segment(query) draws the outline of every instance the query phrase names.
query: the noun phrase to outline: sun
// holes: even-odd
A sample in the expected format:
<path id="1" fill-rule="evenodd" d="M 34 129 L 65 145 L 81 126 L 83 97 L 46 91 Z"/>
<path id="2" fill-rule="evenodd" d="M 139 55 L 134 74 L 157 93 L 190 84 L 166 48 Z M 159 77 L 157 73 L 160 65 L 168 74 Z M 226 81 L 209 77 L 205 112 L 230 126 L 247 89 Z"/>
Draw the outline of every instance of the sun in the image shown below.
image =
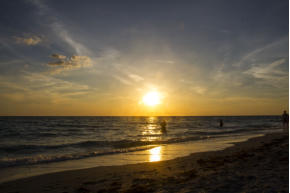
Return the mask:
<path id="1" fill-rule="evenodd" d="M 155 106 L 161 103 L 161 97 L 159 93 L 155 91 L 150 91 L 152 92 L 148 92 L 145 96 L 144 94 L 142 101 L 145 105 L 151 106 Z"/>

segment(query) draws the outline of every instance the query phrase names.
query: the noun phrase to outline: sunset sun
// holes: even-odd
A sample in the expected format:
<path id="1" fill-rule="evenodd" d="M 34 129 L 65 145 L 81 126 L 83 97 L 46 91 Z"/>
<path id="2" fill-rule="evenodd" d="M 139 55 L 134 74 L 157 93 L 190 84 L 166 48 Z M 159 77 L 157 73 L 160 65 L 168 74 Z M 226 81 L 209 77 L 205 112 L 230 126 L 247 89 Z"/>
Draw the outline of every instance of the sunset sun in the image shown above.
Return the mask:
<path id="1" fill-rule="evenodd" d="M 161 103 L 161 98 L 160 93 L 159 93 L 155 91 L 152 91 L 147 93 L 143 96 L 142 101 L 143 103 L 148 106 L 155 106 Z"/>

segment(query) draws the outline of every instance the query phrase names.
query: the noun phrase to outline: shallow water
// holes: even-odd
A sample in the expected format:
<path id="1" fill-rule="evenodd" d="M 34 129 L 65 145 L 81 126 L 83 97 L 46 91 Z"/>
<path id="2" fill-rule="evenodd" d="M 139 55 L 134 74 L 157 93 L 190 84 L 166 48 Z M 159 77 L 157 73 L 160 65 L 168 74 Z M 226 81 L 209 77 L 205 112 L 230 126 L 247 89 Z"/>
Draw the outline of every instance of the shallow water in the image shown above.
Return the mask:
<path id="1" fill-rule="evenodd" d="M 242 136 L 248 136 L 277 131 L 281 128 L 280 116 L 229 116 L 227 117 L 0 117 L 0 170 L 9 167 L 34 165 L 44 163 L 50 163 L 87 158 L 102 157 L 109 155 L 131 153 L 138 154 L 135 152 L 147 150 L 154 145 L 159 145 L 178 144 L 186 142 L 193 142 L 210 139 L 225 139 L 229 137 Z M 167 133 L 162 133 L 160 127 L 160 122 L 164 120 L 167 122 Z M 224 123 L 224 127 L 219 127 L 219 120 L 222 119 Z"/>
<path id="2" fill-rule="evenodd" d="M 147 162 L 152 162 L 168 160 L 180 157 L 186 156 L 192 153 L 202 152 L 213 151 L 221 150 L 231 146 L 237 142 L 245 141 L 250 138 L 260 136 L 263 134 L 252 134 L 250 135 L 244 135 L 230 136 L 222 138 L 210 138 L 201 140 L 170 144 L 162 145 L 157 145 L 151 146 L 151 149 L 144 150 L 125 153 L 106 155 L 102 156 L 90 157 L 82 159 L 70 160 L 59 162 L 54 162 L 43 164 L 39 164 L 2 168 L 0 174 L 0 183 L 17 179 L 44 174 L 64 171 L 68 170 L 72 170 L 89 168 L 101 166 L 110 166 L 132 164 Z"/>

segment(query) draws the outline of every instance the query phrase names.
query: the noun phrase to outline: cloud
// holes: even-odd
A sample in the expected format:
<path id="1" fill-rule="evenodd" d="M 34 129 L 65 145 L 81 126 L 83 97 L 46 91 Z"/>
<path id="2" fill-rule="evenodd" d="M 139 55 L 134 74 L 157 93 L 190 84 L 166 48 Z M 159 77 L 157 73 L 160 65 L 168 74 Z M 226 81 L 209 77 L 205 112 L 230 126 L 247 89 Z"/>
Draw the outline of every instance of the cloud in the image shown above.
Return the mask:
<path id="1" fill-rule="evenodd" d="M 90 93 L 95 93 L 97 89 L 92 88 L 85 84 L 81 84 L 77 82 L 68 81 L 57 78 L 43 74 L 39 73 L 34 73 L 23 71 L 21 75 L 16 79 L 9 76 L 0 76 L 0 91 L 1 89 L 0 97 L 8 101 L 23 103 L 28 104 L 61 104 L 66 103 L 71 104 L 72 100 L 79 100 L 84 97 L 90 96 Z"/>
<path id="2" fill-rule="evenodd" d="M 73 39 L 69 33 L 68 32 L 63 26 L 63 25 L 58 22 L 55 22 L 51 24 L 52 28 L 59 37 L 70 46 L 73 48 L 78 55 L 81 55 L 90 53 L 90 52 L 84 45 L 77 41 Z"/>
<path id="3" fill-rule="evenodd" d="M 207 90 L 206 88 L 198 86 L 194 86 L 196 87 L 192 87 L 192 91 L 193 89 L 196 93 L 201 95 L 205 93 Z"/>
<path id="4" fill-rule="evenodd" d="M 25 86 L 31 90 L 44 90 L 55 93 L 68 93 L 68 89 L 69 91 L 70 92 L 75 92 L 86 91 L 90 88 L 86 85 L 84 85 L 64 80 L 38 73 L 24 72 L 23 78 L 25 83 L 30 83 Z"/>
<path id="5" fill-rule="evenodd" d="M 66 56 L 58 54 L 52 54 L 51 57 L 57 59 L 63 60 L 66 59 Z"/>
<path id="6" fill-rule="evenodd" d="M 155 62 L 165 64 L 175 64 L 175 62 L 171 60 L 155 60 Z"/>
<path id="7" fill-rule="evenodd" d="M 126 85 L 132 85 L 132 82 L 126 79 L 121 77 L 122 76 L 114 75 L 113 77 L 122 83 Z"/>
<path id="8" fill-rule="evenodd" d="M 265 54 L 265 52 L 267 56 L 270 51 L 271 55 L 275 54 L 275 50 L 280 50 L 278 49 L 284 46 L 287 46 L 288 48 L 288 36 L 283 38 L 282 38 L 278 40 L 268 44 L 262 47 L 256 49 L 248 53 L 244 56 L 242 57 L 240 61 L 232 65 L 238 67 L 239 67 L 245 64 L 250 63 L 257 58 L 261 57 L 261 54 Z M 281 54 L 280 52 L 279 55 Z M 288 52 L 287 53 L 288 55 Z"/>
<path id="9" fill-rule="evenodd" d="M 20 44 L 24 44 L 28 46 L 34 46 L 42 42 L 42 38 L 41 38 L 38 36 L 34 35 L 30 37 L 15 37 L 15 39 L 16 43 Z"/>
<path id="10" fill-rule="evenodd" d="M 129 74 L 128 76 L 136 82 L 138 82 L 144 80 L 144 78 L 138 75 L 134 74 Z"/>
<path id="11" fill-rule="evenodd" d="M 190 90 L 197 94 L 201 95 L 205 94 L 208 90 L 204 85 L 200 85 L 200 83 L 196 83 L 195 81 L 185 80 L 187 79 L 180 79 L 182 80 L 178 80 L 183 84 L 185 84 L 189 89 L 190 87 Z"/>
<path id="12" fill-rule="evenodd" d="M 68 45 L 72 48 L 73 48 L 77 55 L 86 55 L 91 54 L 90 50 L 85 47 L 85 45 L 74 39 L 72 35 L 68 32 L 66 28 L 56 15 L 57 15 L 53 10 L 49 8 L 44 1 L 38 0 L 31 0 L 30 2 L 38 8 L 38 14 L 42 17 L 49 18 L 50 22 L 49 24 L 51 28 L 58 37 Z"/>
<path id="13" fill-rule="evenodd" d="M 78 69 L 83 67 L 87 67 L 92 66 L 92 62 L 89 56 L 82 56 L 74 55 L 70 57 L 58 54 L 52 54 L 51 57 L 57 59 L 56 61 L 49 62 L 48 65 L 55 68 L 57 68 L 52 71 L 52 73 L 59 73 L 63 71 Z"/>
<path id="14" fill-rule="evenodd" d="M 250 89 L 250 88 L 254 91 L 263 90 L 264 94 L 267 92 L 273 92 L 273 88 L 280 89 L 284 89 L 288 88 L 288 62 L 289 58 L 288 47 L 288 36 L 267 44 L 261 47 L 255 49 L 250 52 L 246 53 L 237 63 L 235 63 L 230 67 L 224 64 L 217 66 L 213 72 L 212 79 L 214 84 L 218 85 L 219 89 L 224 88 L 230 90 L 237 88 L 241 91 L 244 89 Z"/>
<path id="15" fill-rule="evenodd" d="M 276 84 L 277 83 L 281 81 L 279 80 L 284 80 L 288 78 L 288 72 L 286 72 L 281 69 L 279 69 L 279 66 L 287 62 L 285 58 L 281 58 L 283 59 L 279 59 L 271 63 L 267 64 L 263 64 L 256 66 L 251 67 L 251 68 L 243 73 L 248 74 L 258 79 L 262 79 L 267 81 L 271 81 Z"/>
<path id="16" fill-rule="evenodd" d="M 227 70 L 225 66 L 217 70 L 212 77 L 211 85 L 208 94 L 213 97 L 221 97 L 224 99 L 229 97 L 246 96 L 254 98 L 260 97 L 271 98 L 278 97 L 282 97 L 288 94 L 288 87 L 289 89 L 288 79 L 289 75 L 285 65 L 289 62 L 287 57 L 279 58 L 271 58 L 271 60 L 267 58 L 266 59 L 259 57 L 256 62 L 244 70 L 238 68 L 233 70 Z"/>

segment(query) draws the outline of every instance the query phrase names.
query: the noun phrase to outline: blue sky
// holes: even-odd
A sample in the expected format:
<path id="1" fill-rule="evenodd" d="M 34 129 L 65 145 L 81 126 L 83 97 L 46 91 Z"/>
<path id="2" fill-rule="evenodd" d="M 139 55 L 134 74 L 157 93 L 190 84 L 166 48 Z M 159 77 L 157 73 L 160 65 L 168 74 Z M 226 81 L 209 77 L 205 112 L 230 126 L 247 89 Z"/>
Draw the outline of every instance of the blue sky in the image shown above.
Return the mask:
<path id="1" fill-rule="evenodd" d="M 289 6 L 287 0 L 272 1 L 250 0 L 231 0 L 162 1 L 55 1 L 33 0 L 13 1 L 3 0 L 0 7 L 0 99 L 0 115 L 151 115 L 204 115 L 277 114 L 288 108 L 289 88 L 289 30 Z M 150 90 L 156 90 L 163 95 L 163 103 L 157 109 L 147 109 L 140 104 L 140 98 Z"/>

